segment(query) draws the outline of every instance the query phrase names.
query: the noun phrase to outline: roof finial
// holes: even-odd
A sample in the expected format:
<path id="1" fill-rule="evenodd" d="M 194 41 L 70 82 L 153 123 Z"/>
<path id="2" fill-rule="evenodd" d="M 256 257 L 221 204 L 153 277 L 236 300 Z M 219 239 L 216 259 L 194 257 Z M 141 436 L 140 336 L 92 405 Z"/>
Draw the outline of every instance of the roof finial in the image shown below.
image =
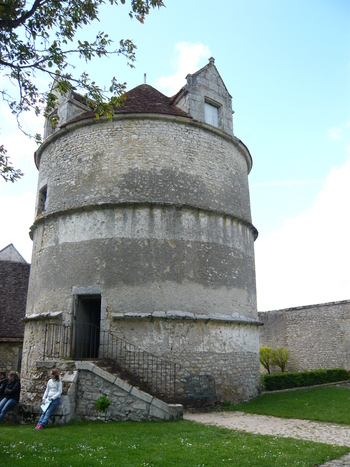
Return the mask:
<path id="1" fill-rule="evenodd" d="M 209 58 L 209 63 L 210 65 L 214 65 L 215 63 L 215 59 L 212 57 Z"/>
<path id="2" fill-rule="evenodd" d="M 144 73 L 144 84 L 146 84 L 146 73 Z"/>

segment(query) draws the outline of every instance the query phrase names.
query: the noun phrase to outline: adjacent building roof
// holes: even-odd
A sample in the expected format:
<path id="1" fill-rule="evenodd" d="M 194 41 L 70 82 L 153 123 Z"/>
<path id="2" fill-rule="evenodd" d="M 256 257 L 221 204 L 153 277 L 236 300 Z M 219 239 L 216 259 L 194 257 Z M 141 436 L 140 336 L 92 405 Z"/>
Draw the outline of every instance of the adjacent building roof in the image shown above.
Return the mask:
<path id="1" fill-rule="evenodd" d="M 14 341 L 23 340 L 24 330 L 24 325 L 21 321 L 25 314 L 30 266 L 11 244 L 0 251 L 0 341 Z"/>
<path id="2" fill-rule="evenodd" d="M 27 264 L 26 260 L 23 258 L 13 245 L 14 244 L 10 244 L 4 248 L 0 251 L 0 261 L 5 261 L 18 262 Z"/>

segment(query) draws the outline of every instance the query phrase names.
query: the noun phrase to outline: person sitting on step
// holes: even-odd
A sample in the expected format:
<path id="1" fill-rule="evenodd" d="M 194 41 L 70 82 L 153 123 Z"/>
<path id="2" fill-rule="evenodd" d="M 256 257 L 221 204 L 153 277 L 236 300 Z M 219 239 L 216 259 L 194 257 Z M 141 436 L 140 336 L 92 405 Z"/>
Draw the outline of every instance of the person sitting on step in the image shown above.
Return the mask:
<path id="1" fill-rule="evenodd" d="M 62 383 L 60 380 L 60 374 L 58 368 L 51 369 L 50 379 L 47 384 L 45 392 L 42 399 L 42 404 L 47 407 L 42 407 L 42 414 L 35 428 L 37 430 L 41 430 L 47 424 L 50 417 L 52 413 L 59 403 L 62 392 Z"/>
<path id="2" fill-rule="evenodd" d="M 4 397 L 0 403 L 0 421 L 1 423 L 6 413 L 10 410 L 16 405 L 18 404 L 20 395 L 21 386 L 19 377 L 15 371 L 11 371 L 8 376 L 8 380 L 6 386 L 4 390 Z"/>

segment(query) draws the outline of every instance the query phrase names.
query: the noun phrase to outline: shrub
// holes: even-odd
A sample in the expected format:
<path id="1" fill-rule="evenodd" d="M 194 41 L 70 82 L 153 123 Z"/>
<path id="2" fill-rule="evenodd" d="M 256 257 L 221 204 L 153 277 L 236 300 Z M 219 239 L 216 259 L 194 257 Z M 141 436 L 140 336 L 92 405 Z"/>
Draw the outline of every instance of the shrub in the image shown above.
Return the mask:
<path id="1" fill-rule="evenodd" d="M 289 358 L 289 353 L 287 349 L 283 347 L 278 347 L 280 348 L 274 349 L 272 351 L 271 360 L 273 364 L 274 364 L 280 368 L 282 373 L 284 372 Z"/>
<path id="2" fill-rule="evenodd" d="M 95 401 L 95 404 L 98 410 L 105 413 L 108 408 L 111 404 L 111 401 L 103 395 L 104 396 L 98 397 L 100 398 Z"/>
<path id="3" fill-rule="evenodd" d="M 272 354 L 272 351 L 270 347 L 264 346 L 260 348 L 260 362 L 267 371 L 269 375 L 270 373 L 270 366 Z"/>
<path id="4" fill-rule="evenodd" d="M 269 391 L 287 389 L 297 387 L 309 386 L 322 384 L 349 380 L 349 373 L 344 369 L 328 369 L 330 370 L 321 369 L 317 370 L 300 372 L 279 373 L 272 375 L 264 375 L 263 377 L 265 389 Z"/>

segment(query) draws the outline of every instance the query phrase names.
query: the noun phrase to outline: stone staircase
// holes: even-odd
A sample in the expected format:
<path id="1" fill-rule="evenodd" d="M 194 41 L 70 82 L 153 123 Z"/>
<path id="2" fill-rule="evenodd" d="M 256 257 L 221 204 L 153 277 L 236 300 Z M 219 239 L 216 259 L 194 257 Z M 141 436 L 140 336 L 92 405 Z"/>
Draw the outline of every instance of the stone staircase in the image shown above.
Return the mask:
<path id="1" fill-rule="evenodd" d="M 183 406 L 179 404 L 169 404 L 130 384 L 117 375 L 110 372 L 108 367 L 104 368 L 98 367 L 94 361 L 45 360 L 37 362 L 37 372 L 34 377 L 27 393 L 22 395 L 20 403 L 13 411 L 7 414 L 4 421 L 24 423 L 36 423 L 40 415 L 40 403 L 52 368 L 56 367 L 60 370 L 63 390 L 60 404 L 51 416 L 49 423 L 63 424 L 72 419 L 101 420 L 105 421 L 130 420 L 140 421 L 153 420 L 170 420 L 182 418 L 183 412 Z M 103 395 L 112 402 L 105 413 L 99 412 L 95 404 L 96 400 Z"/>

